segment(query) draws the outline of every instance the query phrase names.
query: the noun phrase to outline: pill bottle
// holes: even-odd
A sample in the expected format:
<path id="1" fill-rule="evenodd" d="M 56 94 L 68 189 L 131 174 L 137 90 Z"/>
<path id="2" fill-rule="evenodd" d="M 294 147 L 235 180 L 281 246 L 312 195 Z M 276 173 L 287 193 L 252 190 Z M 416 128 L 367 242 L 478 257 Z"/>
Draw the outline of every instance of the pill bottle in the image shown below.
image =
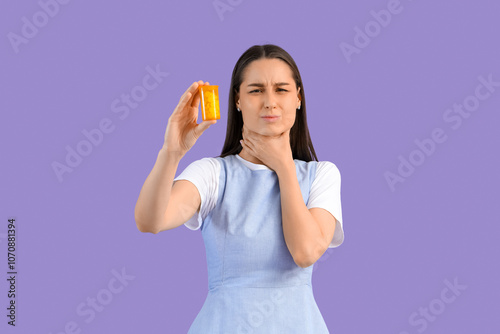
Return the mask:
<path id="1" fill-rule="evenodd" d="M 216 120 L 220 119 L 220 112 L 218 90 L 218 85 L 203 85 L 198 87 L 201 101 L 201 108 L 202 118 L 204 121 L 209 120 Z"/>

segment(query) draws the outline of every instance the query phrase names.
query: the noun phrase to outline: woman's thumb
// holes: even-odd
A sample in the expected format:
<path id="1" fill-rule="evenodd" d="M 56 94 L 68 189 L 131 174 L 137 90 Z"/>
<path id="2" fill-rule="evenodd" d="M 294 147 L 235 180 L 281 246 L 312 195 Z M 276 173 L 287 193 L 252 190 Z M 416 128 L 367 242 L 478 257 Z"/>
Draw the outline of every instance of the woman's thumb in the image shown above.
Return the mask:
<path id="1" fill-rule="evenodd" d="M 198 128 L 200 135 L 213 124 L 214 124 L 218 121 L 214 120 L 207 120 L 209 121 L 204 121 L 198 125 Z"/>

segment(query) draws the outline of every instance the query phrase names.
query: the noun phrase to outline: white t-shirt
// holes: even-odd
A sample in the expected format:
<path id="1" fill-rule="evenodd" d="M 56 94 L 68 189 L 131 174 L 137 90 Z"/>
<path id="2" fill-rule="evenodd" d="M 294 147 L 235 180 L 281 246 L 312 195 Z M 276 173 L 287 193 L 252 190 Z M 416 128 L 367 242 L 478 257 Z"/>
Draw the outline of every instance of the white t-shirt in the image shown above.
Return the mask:
<path id="1" fill-rule="evenodd" d="M 344 237 L 341 204 L 340 190 L 341 184 L 341 175 L 336 165 L 328 161 L 320 161 L 317 165 L 315 178 L 311 186 L 308 202 L 306 206 L 309 209 L 316 207 L 325 209 L 335 217 L 336 221 L 336 225 L 333 239 L 328 248 L 338 247 L 343 243 Z M 196 230 L 200 228 L 203 221 L 215 206 L 218 198 L 220 169 L 221 170 L 220 162 L 215 158 L 203 158 L 188 165 L 184 171 L 173 180 L 187 180 L 193 183 L 199 191 L 201 202 L 200 210 L 193 215 L 184 225 L 192 230 Z M 269 169 L 267 166 L 250 162 L 242 158 L 237 153 L 236 157 L 252 170 Z"/>

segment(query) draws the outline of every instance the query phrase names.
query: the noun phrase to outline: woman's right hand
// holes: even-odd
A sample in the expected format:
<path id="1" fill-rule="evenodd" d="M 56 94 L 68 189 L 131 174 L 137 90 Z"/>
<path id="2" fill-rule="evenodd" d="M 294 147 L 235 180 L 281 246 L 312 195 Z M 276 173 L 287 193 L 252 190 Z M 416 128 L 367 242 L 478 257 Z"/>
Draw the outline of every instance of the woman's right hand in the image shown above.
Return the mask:
<path id="1" fill-rule="evenodd" d="M 200 102 L 200 96 L 197 88 L 202 85 L 209 85 L 208 81 L 204 84 L 201 80 L 192 84 L 182 95 L 178 104 L 169 118 L 165 134 L 165 139 L 163 148 L 169 152 L 179 154 L 181 157 L 185 155 L 205 130 L 211 125 L 216 123 L 216 120 L 204 121 L 199 124 L 197 123 L 198 115 L 198 110 Z"/>

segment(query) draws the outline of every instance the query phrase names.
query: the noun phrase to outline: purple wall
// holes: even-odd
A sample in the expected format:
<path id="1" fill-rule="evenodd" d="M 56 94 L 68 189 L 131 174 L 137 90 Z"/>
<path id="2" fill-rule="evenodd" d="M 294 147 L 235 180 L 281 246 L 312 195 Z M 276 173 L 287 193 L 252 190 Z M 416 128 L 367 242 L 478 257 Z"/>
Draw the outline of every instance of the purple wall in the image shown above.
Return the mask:
<path id="1" fill-rule="evenodd" d="M 0 111 L 1 188 L 0 193 L 0 324 L 1 333 L 185 333 L 207 297 L 206 255 L 200 232 L 182 227 L 154 235 L 137 231 L 133 211 L 141 186 L 152 168 L 162 143 L 167 120 L 185 89 L 194 81 L 203 80 L 220 86 L 222 121 L 208 129 L 182 161 L 179 171 L 198 158 L 219 155 L 225 135 L 228 91 L 232 68 L 241 53 L 253 44 L 275 43 L 286 49 L 296 60 L 304 81 L 310 129 L 319 159 L 333 161 L 341 171 L 345 244 L 330 250 L 315 264 L 313 279 L 316 300 L 331 333 L 411 334 L 416 333 L 496 333 L 500 332 L 498 213 L 499 195 L 500 48 L 498 43 L 500 3 L 492 0 L 476 1 L 273 1 L 213 0 L 201 1 L 111 1 L 101 2 L 35 0 L 19 2 L 3 1 L 0 7 Z M 16 329 L 7 324 L 9 279 L 7 263 L 9 218 L 16 218 Z M 66 162 L 68 150 L 78 150 L 88 155 Z M 144 89 L 143 77 L 156 71 L 156 81 L 148 81 L 150 90 Z M 136 97 L 129 108 L 121 98 L 127 93 Z M 87 131 L 94 134 L 94 144 L 85 143 Z M 52 166 L 67 167 L 57 175 Z"/>

